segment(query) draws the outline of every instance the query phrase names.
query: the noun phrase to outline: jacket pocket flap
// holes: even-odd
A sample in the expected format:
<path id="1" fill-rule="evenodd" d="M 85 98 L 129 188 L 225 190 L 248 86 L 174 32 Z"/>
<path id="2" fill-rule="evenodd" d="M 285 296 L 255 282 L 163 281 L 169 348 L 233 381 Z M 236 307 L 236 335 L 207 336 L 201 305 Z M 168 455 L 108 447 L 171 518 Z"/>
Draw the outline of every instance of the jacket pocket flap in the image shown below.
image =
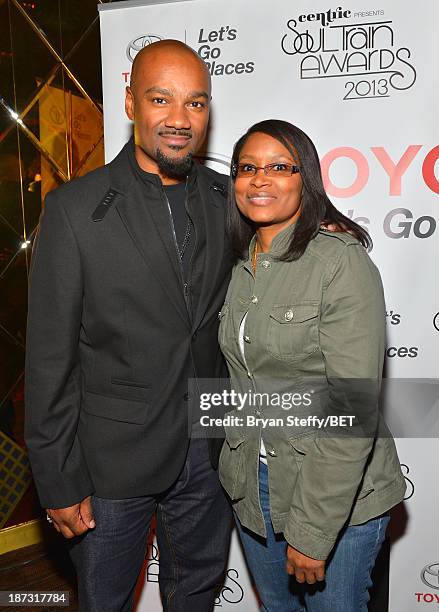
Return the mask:
<path id="1" fill-rule="evenodd" d="M 146 401 L 124 399 L 103 395 L 90 391 L 86 391 L 84 395 L 83 406 L 84 411 L 92 415 L 126 423 L 141 424 L 145 424 L 148 414 L 148 407 Z"/>
<path id="2" fill-rule="evenodd" d="M 218 319 L 220 320 L 228 313 L 229 307 L 228 303 L 224 303 L 221 309 L 218 314 Z"/>
<path id="3" fill-rule="evenodd" d="M 111 384 L 127 387 L 139 388 L 146 389 L 150 389 L 151 387 L 150 383 L 144 382 L 118 378 L 114 377 L 111 377 Z"/>
<path id="4" fill-rule="evenodd" d="M 239 447 L 245 440 L 245 436 L 243 432 L 232 429 L 225 427 L 225 434 L 227 443 L 231 449 L 235 449 Z"/>
<path id="5" fill-rule="evenodd" d="M 289 442 L 294 449 L 301 454 L 306 455 L 309 451 L 315 440 L 316 436 L 316 431 L 309 431 L 311 432 L 303 433 L 302 435 L 290 437 Z"/>
<path id="6" fill-rule="evenodd" d="M 282 324 L 291 324 L 300 323 L 317 317 L 319 310 L 319 303 L 300 303 L 302 304 L 280 305 L 273 306 L 270 313 L 270 317 Z"/>

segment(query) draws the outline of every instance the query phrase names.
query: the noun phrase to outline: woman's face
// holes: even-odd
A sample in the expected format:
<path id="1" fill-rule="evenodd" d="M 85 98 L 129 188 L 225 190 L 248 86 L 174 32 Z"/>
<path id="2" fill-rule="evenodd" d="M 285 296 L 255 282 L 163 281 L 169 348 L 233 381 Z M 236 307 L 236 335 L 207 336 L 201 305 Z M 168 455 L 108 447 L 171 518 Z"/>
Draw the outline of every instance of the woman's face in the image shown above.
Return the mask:
<path id="1" fill-rule="evenodd" d="M 297 220 L 300 213 L 302 182 L 300 173 L 295 173 L 290 176 L 266 176 L 263 170 L 258 170 L 256 175 L 248 177 L 237 176 L 235 180 L 235 195 L 238 208 L 243 215 L 258 226 L 269 226 L 277 232 Z M 276 162 L 297 165 L 297 161 L 291 155 L 287 148 L 274 138 L 262 133 L 254 133 L 248 137 L 241 151 L 238 162 L 240 164 L 251 164 L 259 168 Z"/>

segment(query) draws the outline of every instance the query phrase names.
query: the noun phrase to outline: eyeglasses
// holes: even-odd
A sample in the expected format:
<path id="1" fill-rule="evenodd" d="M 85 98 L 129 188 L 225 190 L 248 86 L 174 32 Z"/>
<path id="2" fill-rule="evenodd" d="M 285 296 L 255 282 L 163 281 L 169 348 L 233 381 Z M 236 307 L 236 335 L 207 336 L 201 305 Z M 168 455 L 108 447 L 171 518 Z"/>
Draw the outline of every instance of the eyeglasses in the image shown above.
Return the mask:
<path id="1" fill-rule="evenodd" d="M 264 167 L 258 167 L 250 163 L 236 164 L 232 167 L 232 178 L 250 177 L 255 176 L 259 170 L 263 170 L 265 175 L 271 177 L 287 177 L 300 171 L 300 167 L 295 165 L 280 162 L 265 165 Z"/>

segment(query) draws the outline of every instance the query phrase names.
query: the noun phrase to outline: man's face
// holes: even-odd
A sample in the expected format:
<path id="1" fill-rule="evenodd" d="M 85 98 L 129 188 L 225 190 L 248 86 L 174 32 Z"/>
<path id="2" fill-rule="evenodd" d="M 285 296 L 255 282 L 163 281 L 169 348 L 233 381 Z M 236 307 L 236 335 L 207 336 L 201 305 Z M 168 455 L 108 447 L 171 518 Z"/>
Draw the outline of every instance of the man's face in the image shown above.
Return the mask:
<path id="1" fill-rule="evenodd" d="M 205 138 L 208 126 L 210 93 L 208 73 L 197 58 L 188 53 L 167 49 L 161 49 L 145 55 L 137 67 L 135 78 L 131 88 L 127 88 L 125 106 L 128 118 L 134 122 L 134 128 L 137 160 L 142 169 L 148 172 L 159 174 L 165 184 L 183 179 L 189 171 L 192 155 L 197 152 Z"/>

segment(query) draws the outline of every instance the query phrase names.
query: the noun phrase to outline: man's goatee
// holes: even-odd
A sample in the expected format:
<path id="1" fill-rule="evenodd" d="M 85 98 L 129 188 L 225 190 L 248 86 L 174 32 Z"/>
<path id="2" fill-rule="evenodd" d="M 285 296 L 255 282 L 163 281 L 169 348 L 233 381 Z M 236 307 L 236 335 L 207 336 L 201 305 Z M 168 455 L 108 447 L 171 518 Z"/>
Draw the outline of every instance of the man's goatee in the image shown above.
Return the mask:
<path id="1" fill-rule="evenodd" d="M 165 176 L 172 179 L 184 179 L 189 173 L 192 163 L 192 153 L 189 153 L 182 158 L 171 158 L 167 156 L 159 149 L 157 149 L 157 159 L 156 159 L 160 173 Z"/>

